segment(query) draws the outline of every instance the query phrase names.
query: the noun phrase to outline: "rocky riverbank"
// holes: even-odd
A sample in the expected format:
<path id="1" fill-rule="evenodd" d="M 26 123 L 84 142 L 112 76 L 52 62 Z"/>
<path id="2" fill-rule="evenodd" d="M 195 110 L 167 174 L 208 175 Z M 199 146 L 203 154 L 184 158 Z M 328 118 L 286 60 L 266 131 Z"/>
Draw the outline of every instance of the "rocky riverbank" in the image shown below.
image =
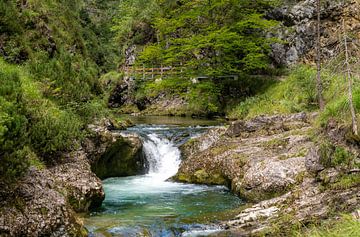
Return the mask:
<path id="1" fill-rule="evenodd" d="M 275 232 L 297 223 L 307 224 L 325 218 L 329 218 L 339 212 L 351 212 L 360 207 L 360 198 L 358 194 L 360 190 L 360 175 L 351 169 L 360 163 L 356 155 L 356 146 L 350 146 L 344 137 L 344 127 L 341 132 L 335 125 L 322 133 L 314 129 L 312 123 L 315 114 L 309 115 L 302 113 L 286 116 L 261 116 L 248 121 L 235 121 L 227 128 L 217 128 L 200 137 L 191 140 L 182 147 L 182 152 L 185 158 L 177 174 L 174 179 L 183 182 L 226 185 L 235 193 L 251 204 L 233 219 L 223 224 L 230 234 L 237 236 L 244 236 L 267 233 L 280 234 Z"/>
<path id="2" fill-rule="evenodd" d="M 101 180 L 92 170 L 98 171 L 97 164 L 102 163 L 101 170 L 110 172 L 118 167 L 113 164 L 118 163 L 119 157 L 113 154 L 115 149 L 128 152 L 128 156 L 121 160 L 126 167 L 132 167 L 132 174 L 141 173 L 145 164 L 136 159 L 136 154 L 141 152 L 141 143 L 137 137 L 124 137 L 107 129 L 112 127 L 110 122 L 103 121 L 97 124 L 88 126 L 93 135 L 86 140 L 79 150 L 66 155 L 58 162 L 50 166 L 39 165 L 31 167 L 24 177 L 15 184 L 8 186 L 1 184 L 0 193 L 0 236 L 87 236 L 87 231 L 77 213 L 86 213 L 91 209 L 100 206 L 105 197 Z"/>

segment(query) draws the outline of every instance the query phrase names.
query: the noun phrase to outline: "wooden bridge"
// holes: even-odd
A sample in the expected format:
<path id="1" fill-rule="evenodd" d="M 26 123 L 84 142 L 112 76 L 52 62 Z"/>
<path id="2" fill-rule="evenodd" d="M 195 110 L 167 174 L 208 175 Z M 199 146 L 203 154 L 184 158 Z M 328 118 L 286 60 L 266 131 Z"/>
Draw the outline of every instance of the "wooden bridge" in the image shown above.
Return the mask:
<path id="1" fill-rule="evenodd" d="M 185 71 L 185 68 L 181 65 L 176 67 L 170 66 L 163 66 L 150 68 L 142 66 L 142 67 L 130 65 L 122 68 L 122 70 L 125 74 L 125 75 L 129 77 L 134 76 L 141 76 L 142 80 L 149 80 L 160 79 L 160 80 L 170 75 L 177 75 L 182 76 L 184 71 Z M 233 78 L 234 80 L 238 80 L 238 75 L 224 75 L 222 76 L 217 76 L 217 78 Z M 198 80 L 212 78 L 212 77 L 204 75 L 198 75 L 200 76 L 195 76 L 194 79 Z"/>

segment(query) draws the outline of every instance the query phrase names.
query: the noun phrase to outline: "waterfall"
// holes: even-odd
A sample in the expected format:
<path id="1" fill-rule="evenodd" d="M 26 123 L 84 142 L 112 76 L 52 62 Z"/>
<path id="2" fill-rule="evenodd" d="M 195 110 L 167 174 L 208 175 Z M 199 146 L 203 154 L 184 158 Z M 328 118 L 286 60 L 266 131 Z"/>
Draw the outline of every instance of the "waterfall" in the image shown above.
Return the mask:
<path id="1" fill-rule="evenodd" d="M 152 177 L 156 181 L 164 181 L 176 174 L 178 170 L 181 161 L 180 156 L 180 152 L 178 148 L 169 139 L 162 137 L 155 133 L 151 133 L 146 135 L 143 146 L 144 147 L 144 151 L 149 163 L 149 171 L 148 176 Z"/>

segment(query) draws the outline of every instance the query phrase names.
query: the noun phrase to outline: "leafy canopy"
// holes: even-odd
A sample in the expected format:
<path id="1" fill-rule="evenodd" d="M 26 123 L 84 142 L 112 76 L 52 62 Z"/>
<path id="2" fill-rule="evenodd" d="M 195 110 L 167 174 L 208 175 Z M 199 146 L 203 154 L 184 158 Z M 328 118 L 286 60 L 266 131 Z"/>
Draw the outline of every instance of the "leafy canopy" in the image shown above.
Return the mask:
<path id="1" fill-rule="evenodd" d="M 265 19 L 263 14 L 269 8 L 275 5 L 278 1 L 272 0 L 268 1 L 260 0 L 223 0 L 219 1 L 207 0 L 184 0 L 180 1 L 170 0 L 157 0 L 147 1 L 146 5 L 143 0 L 129 1 L 124 0 L 120 5 L 120 11 L 127 12 L 117 17 L 117 26 L 113 29 L 117 31 L 119 37 L 128 42 L 139 44 L 138 40 L 132 40 L 138 36 L 137 31 L 145 25 L 152 28 L 156 40 L 146 41 L 142 36 L 144 48 L 139 57 L 141 63 L 150 66 L 159 64 L 177 66 L 181 64 L 189 71 L 194 71 L 198 74 L 202 73 L 208 75 L 237 74 L 243 72 L 254 72 L 266 69 L 268 65 L 268 57 L 270 49 L 270 44 L 276 40 L 265 36 L 267 32 L 278 24 L 274 21 Z"/>

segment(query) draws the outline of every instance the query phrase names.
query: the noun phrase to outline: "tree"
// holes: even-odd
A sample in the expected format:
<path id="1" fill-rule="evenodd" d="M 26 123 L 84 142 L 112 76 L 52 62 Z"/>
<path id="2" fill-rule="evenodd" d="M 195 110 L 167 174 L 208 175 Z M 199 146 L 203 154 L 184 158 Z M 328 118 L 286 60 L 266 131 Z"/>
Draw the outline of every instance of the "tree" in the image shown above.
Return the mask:
<path id="1" fill-rule="evenodd" d="M 323 89 L 323 87 L 321 77 L 321 31 L 320 33 L 321 27 L 321 17 L 320 0 L 317 0 L 317 24 L 317 29 L 316 48 L 316 56 L 317 72 L 316 83 L 318 102 L 319 106 L 321 111 L 323 111 L 325 105 L 322 93 Z"/>
<path id="2" fill-rule="evenodd" d="M 345 76 L 347 80 L 348 84 L 348 98 L 350 109 L 352 120 L 352 131 L 354 135 L 358 136 L 358 131 L 356 115 L 354 106 L 353 102 L 352 89 L 353 85 L 350 65 L 349 56 L 348 44 L 346 27 L 345 23 L 345 19 L 344 18 L 342 22 L 343 32 L 344 47 L 345 55 L 345 65 L 346 69 Z"/>
<path id="3" fill-rule="evenodd" d="M 267 37 L 266 33 L 278 23 L 274 21 L 266 19 L 262 16 L 267 9 L 274 5 L 275 1 L 253 0 L 226 0 L 220 1 L 198 0 L 194 1 L 186 0 L 181 1 L 167 0 L 154 0 L 157 9 L 150 18 L 146 18 L 147 24 L 151 26 L 156 34 L 156 42 L 142 42 L 145 46 L 143 51 L 140 55 L 141 63 L 151 65 L 155 61 L 153 52 L 155 44 L 161 54 L 161 64 L 171 66 L 183 65 L 187 70 L 197 74 L 202 74 L 215 76 L 225 74 L 252 73 L 267 69 L 270 61 L 268 57 L 270 50 L 270 45 L 275 39 Z M 130 22 L 124 15 L 117 22 Z M 130 19 L 138 19 L 142 14 L 136 14 Z M 148 9 L 150 2 L 141 9 Z M 128 39 L 132 34 L 127 34 Z"/>

